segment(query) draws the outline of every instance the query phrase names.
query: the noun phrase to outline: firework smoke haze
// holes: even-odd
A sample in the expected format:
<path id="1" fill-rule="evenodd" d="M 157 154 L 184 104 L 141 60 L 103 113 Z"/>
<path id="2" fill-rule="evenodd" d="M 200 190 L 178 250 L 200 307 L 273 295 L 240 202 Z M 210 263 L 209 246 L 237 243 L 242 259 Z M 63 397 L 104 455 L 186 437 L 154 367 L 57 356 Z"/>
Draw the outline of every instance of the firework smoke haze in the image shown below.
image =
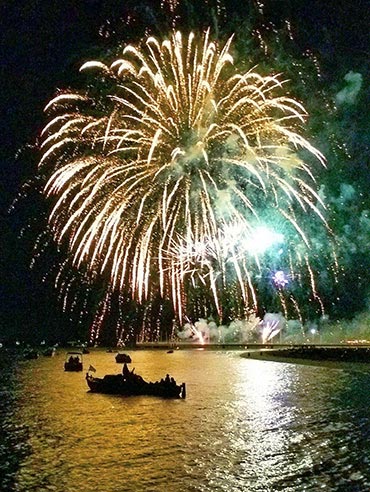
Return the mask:
<path id="1" fill-rule="evenodd" d="M 217 312 L 221 313 L 220 293 L 235 281 L 245 305 L 254 307 L 257 302 L 252 276 L 259 259 L 245 247 L 256 227 L 262 224 L 261 205 L 268 206 L 279 219 L 293 228 L 307 249 L 309 241 L 297 220 L 295 209 L 311 212 L 325 222 L 322 210 L 324 206 L 314 188 L 314 178 L 309 166 L 298 154 L 301 149 L 324 164 L 324 156 L 300 134 L 307 114 L 299 102 L 284 94 L 284 82 L 279 75 L 261 76 L 254 69 L 239 74 L 230 53 L 232 37 L 222 46 L 212 41 L 208 30 L 201 38 L 191 34 L 186 38 L 177 32 L 162 42 L 151 36 L 140 46 L 126 45 L 121 57 L 108 66 L 99 61 L 86 62 L 80 69 L 95 75 L 98 83 L 89 86 L 85 94 L 60 93 L 45 107 L 50 119 L 43 132 L 41 170 L 49 176 L 44 191 L 52 202 L 50 220 L 55 240 L 67 243 L 75 265 L 85 267 L 92 276 L 109 275 L 110 290 L 128 291 L 140 303 L 155 292 L 171 300 L 180 320 L 186 312 L 188 291 L 192 286 L 203 285 L 211 292 Z"/>

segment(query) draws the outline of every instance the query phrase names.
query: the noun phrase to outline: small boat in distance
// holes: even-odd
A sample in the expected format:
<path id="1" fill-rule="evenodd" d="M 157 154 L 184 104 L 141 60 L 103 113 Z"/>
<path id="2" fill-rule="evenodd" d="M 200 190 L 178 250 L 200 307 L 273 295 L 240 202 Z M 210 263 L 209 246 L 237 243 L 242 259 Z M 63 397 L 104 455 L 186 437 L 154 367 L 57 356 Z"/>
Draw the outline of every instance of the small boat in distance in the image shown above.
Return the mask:
<path id="1" fill-rule="evenodd" d="M 29 360 L 36 359 L 40 356 L 39 355 L 38 351 L 30 348 L 26 348 L 23 353 L 23 359 L 25 360 Z"/>
<path id="2" fill-rule="evenodd" d="M 83 367 L 82 352 L 78 351 L 74 351 L 72 352 L 67 352 L 65 361 L 64 366 L 64 370 L 67 371 L 73 371 L 75 372 L 84 370 L 83 369 Z"/>
<path id="3" fill-rule="evenodd" d="M 119 363 L 131 363 L 132 361 L 131 356 L 125 353 L 117 353 L 117 354 L 115 357 L 116 362 Z"/>
<path id="4" fill-rule="evenodd" d="M 186 398 L 186 391 L 185 382 L 178 386 L 175 380 L 168 375 L 159 381 L 153 382 L 146 382 L 140 375 L 134 374 L 134 370 L 129 371 L 127 365 L 124 363 L 123 373 L 114 375 L 106 375 L 102 378 L 97 378 L 86 372 L 86 381 L 91 392 L 99 393 L 112 394 L 127 396 L 141 395 L 156 396 L 166 398 Z"/>
<path id="5" fill-rule="evenodd" d="M 48 347 L 42 352 L 44 356 L 50 357 L 54 357 L 56 354 L 56 348 L 54 347 Z"/>

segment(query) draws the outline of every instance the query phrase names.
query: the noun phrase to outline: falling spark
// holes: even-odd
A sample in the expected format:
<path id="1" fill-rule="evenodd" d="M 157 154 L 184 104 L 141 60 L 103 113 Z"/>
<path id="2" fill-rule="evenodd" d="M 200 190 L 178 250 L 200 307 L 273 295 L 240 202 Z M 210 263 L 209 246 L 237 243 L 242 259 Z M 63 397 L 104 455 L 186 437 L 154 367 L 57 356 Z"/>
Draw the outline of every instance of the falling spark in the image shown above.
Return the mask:
<path id="1" fill-rule="evenodd" d="M 84 94 L 60 93 L 44 108 L 51 119 L 44 129 L 40 170 L 48 175 L 44 194 L 53 201 L 49 220 L 56 242 L 67 243 L 75 266 L 86 268 L 94 278 L 99 275 L 110 278 L 108 291 L 128 291 L 137 302 L 144 302 L 154 293 L 171 300 L 178 317 L 182 319 L 188 311 L 189 289 L 202 285 L 211 292 L 218 314 L 222 313 L 221 293 L 237 282 L 244 305 L 257 307 L 257 296 L 254 285 L 254 271 L 259 268 L 261 251 L 246 248 L 258 228 L 264 225 L 260 210 L 270 207 L 283 223 L 297 231 L 307 249 L 311 244 L 296 216 L 296 210 L 314 214 L 325 224 L 322 212 L 324 205 L 314 188 L 314 180 L 310 164 L 299 156 L 302 149 L 325 165 L 324 156 L 299 133 L 307 116 L 302 104 L 284 93 L 284 82 L 279 75 L 262 76 L 254 68 L 244 73 L 237 72 L 230 52 L 232 37 L 222 46 L 212 41 L 208 30 L 199 40 L 192 32 L 186 39 L 179 31 L 162 42 L 151 36 L 140 46 L 126 45 L 120 58 L 107 65 L 99 61 L 88 61 L 80 70 L 97 73 L 98 84 Z M 316 289 L 310 264 L 306 260 L 312 288 Z M 103 90 L 104 84 L 110 89 L 108 97 Z"/>
<path id="2" fill-rule="evenodd" d="M 269 341 L 281 331 L 278 320 L 267 320 L 269 321 L 265 321 L 261 322 L 262 328 L 262 343 L 265 343 Z"/>

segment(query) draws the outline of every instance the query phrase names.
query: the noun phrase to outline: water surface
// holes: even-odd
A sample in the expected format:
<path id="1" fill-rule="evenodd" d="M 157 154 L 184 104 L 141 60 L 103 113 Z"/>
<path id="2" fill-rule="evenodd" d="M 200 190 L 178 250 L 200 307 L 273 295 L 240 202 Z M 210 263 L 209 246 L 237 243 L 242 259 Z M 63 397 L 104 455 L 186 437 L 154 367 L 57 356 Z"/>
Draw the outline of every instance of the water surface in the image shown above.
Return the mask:
<path id="1" fill-rule="evenodd" d="M 184 400 L 169 400 L 147 396 L 128 397 L 89 393 L 83 373 L 67 373 L 63 371 L 64 355 L 24 362 L 19 376 L 21 388 L 16 419 L 27 426 L 32 453 L 24 459 L 16 479 L 16 491 L 94 492 L 231 491 L 261 492 L 276 491 L 319 491 L 368 492 L 370 488 L 370 368 L 366 365 L 334 365 L 330 367 L 282 363 L 241 358 L 239 351 L 177 350 L 172 355 L 160 350 L 127 351 L 133 359 L 132 367 L 147 380 L 157 380 L 169 373 L 179 383 L 186 381 L 188 397 Z M 97 376 L 119 372 L 122 366 L 115 363 L 114 354 L 99 350 L 84 356 L 85 369 L 91 364 L 97 369 Z"/>

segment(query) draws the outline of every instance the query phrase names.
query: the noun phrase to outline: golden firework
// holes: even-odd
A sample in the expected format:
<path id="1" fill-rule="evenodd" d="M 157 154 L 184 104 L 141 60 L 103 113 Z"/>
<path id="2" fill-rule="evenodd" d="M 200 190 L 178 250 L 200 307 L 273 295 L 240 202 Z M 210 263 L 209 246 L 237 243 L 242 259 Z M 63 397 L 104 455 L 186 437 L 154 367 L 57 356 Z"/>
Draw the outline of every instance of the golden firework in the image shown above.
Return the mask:
<path id="1" fill-rule="evenodd" d="M 324 164 L 323 155 L 300 134 L 307 113 L 301 103 L 284 94 L 284 82 L 279 75 L 262 76 L 254 69 L 240 74 L 234 66 L 230 51 L 232 37 L 222 46 L 211 40 L 208 30 L 200 39 L 192 33 L 185 39 L 179 31 L 162 42 L 151 36 L 140 46 L 126 45 L 120 58 L 107 65 L 97 60 L 85 63 L 80 70 L 95 71 L 100 79 L 98 87 L 107 88 L 107 93 L 91 88 L 84 94 L 62 93 L 51 100 L 45 109 L 52 118 L 44 129 L 43 154 L 40 165 L 50 173 L 44 192 L 53 200 L 50 220 L 56 241 L 67 241 L 75 266 L 85 265 L 92 275 L 109 275 L 110 290 L 128 290 L 140 303 L 157 290 L 164 298 L 170 298 L 180 319 L 186 309 L 188 288 L 201 281 L 212 292 L 216 308 L 221 313 L 220 292 L 237 281 L 244 304 L 256 306 L 257 301 L 253 283 L 253 269 L 259 262 L 257 253 L 245 246 L 262 220 L 260 211 L 269 208 L 298 233 L 307 248 L 310 242 L 296 219 L 295 209 L 310 210 L 324 220 L 319 208 L 323 205 L 311 184 L 314 180 L 310 167 L 298 154 L 301 149 Z"/>

